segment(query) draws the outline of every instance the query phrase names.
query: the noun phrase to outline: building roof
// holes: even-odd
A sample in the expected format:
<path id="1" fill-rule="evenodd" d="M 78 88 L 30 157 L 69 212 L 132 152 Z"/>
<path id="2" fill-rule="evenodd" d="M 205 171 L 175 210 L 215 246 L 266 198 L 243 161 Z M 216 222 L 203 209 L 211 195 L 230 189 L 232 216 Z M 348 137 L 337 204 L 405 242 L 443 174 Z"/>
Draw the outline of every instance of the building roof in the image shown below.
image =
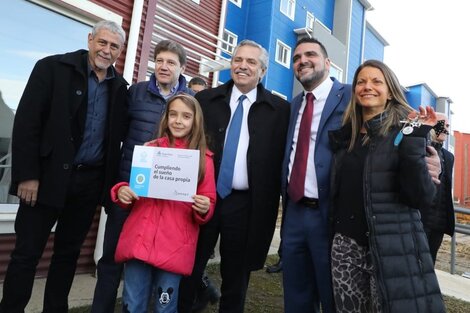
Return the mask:
<path id="1" fill-rule="evenodd" d="M 389 44 L 383 36 L 367 21 L 366 22 L 366 26 L 374 35 L 374 36 L 378 38 L 384 46 L 389 46 Z"/>

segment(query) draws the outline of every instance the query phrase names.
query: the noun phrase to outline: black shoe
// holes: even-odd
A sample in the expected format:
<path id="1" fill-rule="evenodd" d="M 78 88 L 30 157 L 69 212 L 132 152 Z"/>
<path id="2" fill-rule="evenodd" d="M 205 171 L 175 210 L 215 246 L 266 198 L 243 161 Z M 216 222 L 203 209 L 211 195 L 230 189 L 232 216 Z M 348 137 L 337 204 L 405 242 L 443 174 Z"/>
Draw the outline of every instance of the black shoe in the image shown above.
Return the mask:
<path id="1" fill-rule="evenodd" d="M 211 282 L 207 276 L 204 276 L 200 287 L 197 292 L 196 300 L 192 308 L 192 313 L 197 313 L 202 311 L 208 306 L 209 302 L 212 304 L 216 304 L 219 300 L 221 296 L 219 291 L 215 285 Z"/>
<path id="2" fill-rule="evenodd" d="M 282 271 L 282 261 L 280 258 L 279 261 L 275 264 L 267 267 L 266 270 L 267 273 L 277 273 Z"/>

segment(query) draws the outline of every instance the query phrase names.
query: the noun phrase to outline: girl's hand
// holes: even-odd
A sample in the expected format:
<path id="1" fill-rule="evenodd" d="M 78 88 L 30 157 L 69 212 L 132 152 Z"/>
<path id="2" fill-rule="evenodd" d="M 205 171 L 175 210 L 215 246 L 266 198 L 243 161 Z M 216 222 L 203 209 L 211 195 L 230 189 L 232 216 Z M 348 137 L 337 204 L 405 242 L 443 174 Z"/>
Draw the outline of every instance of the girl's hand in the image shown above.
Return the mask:
<path id="1" fill-rule="evenodd" d="M 210 206 L 210 200 L 208 197 L 201 195 L 195 195 L 194 197 L 193 195 L 194 204 L 193 202 L 192 208 L 199 214 L 203 216 L 206 215 L 209 210 Z"/>
<path id="2" fill-rule="evenodd" d="M 133 192 L 129 186 L 123 186 L 118 190 L 117 195 L 119 201 L 125 204 L 130 204 L 134 201 L 139 199 L 139 197 Z"/>
<path id="3" fill-rule="evenodd" d="M 412 121 L 416 121 L 424 125 L 434 126 L 437 122 L 437 118 L 436 114 L 434 110 L 431 106 L 425 106 L 427 107 L 420 106 L 419 108 L 419 112 L 415 111 L 410 112 L 408 116 L 408 119 Z"/>

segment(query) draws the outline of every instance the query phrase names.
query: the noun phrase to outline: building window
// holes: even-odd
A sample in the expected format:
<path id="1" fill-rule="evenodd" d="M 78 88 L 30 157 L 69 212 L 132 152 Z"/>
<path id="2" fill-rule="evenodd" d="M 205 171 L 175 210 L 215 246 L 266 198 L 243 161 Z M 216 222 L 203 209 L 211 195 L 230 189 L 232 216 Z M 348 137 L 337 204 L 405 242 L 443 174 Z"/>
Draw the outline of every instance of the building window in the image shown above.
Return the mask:
<path id="1" fill-rule="evenodd" d="M 224 30 L 223 37 L 223 41 L 221 47 L 226 53 L 231 54 L 233 53 L 233 51 L 237 44 L 238 36 L 235 34 L 227 30 Z"/>
<path id="2" fill-rule="evenodd" d="M 315 19 L 313 13 L 309 12 L 307 12 L 306 17 L 306 28 L 307 28 L 311 30 L 313 30 L 314 26 Z"/>
<path id="3" fill-rule="evenodd" d="M 287 100 L 287 96 L 278 92 L 274 90 L 272 90 L 271 93 L 275 95 L 280 97 L 281 98 L 285 100 Z"/>
<path id="4" fill-rule="evenodd" d="M 242 6 L 242 0 L 231 0 L 229 1 L 241 8 Z"/>
<path id="5" fill-rule="evenodd" d="M 330 62 L 330 76 L 336 78 L 339 82 L 343 82 L 343 70 L 332 62 Z"/>
<path id="6" fill-rule="evenodd" d="M 296 1 L 294 0 L 281 0 L 280 5 L 280 11 L 287 16 L 292 20 L 294 20 L 295 12 L 295 7 Z"/>
<path id="7" fill-rule="evenodd" d="M 276 53 L 275 58 L 276 62 L 277 62 L 288 68 L 290 68 L 291 48 L 280 40 L 277 40 L 276 47 Z"/>

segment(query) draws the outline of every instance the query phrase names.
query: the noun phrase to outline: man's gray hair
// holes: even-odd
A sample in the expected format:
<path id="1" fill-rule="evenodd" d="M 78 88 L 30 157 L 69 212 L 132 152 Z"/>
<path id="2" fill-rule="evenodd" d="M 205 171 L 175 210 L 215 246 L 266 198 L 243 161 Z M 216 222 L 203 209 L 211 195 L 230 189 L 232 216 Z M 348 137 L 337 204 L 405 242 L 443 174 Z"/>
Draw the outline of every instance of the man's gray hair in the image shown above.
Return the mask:
<path id="1" fill-rule="evenodd" d="M 95 24 L 91 32 L 93 37 L 101 30 L 104 29 L 116 34 L 118 34 L 121 40 L 121 43 L 124 44 L 126 39 L 126 34 L 122 27 L 120 25 L 113 21 L 107 20 L 103 20 Z"/>
<path id="2" fill-rule="evenodd" d="M 236 55 L 238 49 L 243 46 L 250 46 L 258 48 L 261 50 L 261 54 L 259 58 L 260 63 L 263 70 L 267 70 L 268 65 L 269 61 L 269 55 L 266 49 L 262 46 L 256 42 L 252 40 L 249 40 L 245 39 L 240 42 L 235 48 L 233 52 L 232 56 Z"/>

